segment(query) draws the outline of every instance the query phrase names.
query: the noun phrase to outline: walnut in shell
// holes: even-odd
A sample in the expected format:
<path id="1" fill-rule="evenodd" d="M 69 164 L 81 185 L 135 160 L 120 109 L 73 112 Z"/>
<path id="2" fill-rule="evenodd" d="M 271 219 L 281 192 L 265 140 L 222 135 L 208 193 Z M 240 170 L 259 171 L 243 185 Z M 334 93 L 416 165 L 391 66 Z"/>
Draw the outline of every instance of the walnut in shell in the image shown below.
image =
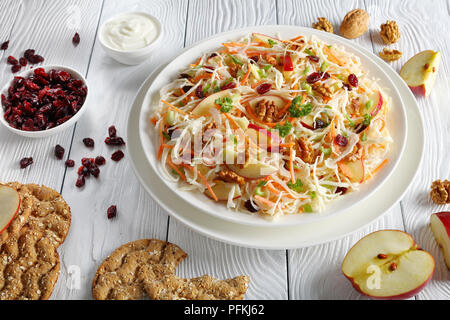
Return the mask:
<path id="1" fill-rule="evenodd" d="M 370 19 L 369 14 L 365 11 L 361 9 L 354 9 L 346 14 L 341 24 L 340 29 L 340 34 L 344 37 L 350 39 L 358 38 L 366 32 L 368 28 Z"/>

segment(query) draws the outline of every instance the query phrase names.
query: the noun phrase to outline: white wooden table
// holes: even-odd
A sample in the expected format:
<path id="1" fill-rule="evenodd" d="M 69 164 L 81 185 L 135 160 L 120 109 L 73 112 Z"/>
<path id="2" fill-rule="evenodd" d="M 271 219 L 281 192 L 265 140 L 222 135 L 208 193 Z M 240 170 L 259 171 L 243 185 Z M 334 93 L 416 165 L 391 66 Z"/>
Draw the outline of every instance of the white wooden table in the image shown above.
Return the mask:
<path id="1" fill-rule="evenodd" d="M 429 187 L 434 179 L 450 177 L 449 153 L 450 143 L 450 105 L 449 58 L 450 0 L 423 1 L 419 0 L 397 1 L 353 0 L 328 1 L 324 0 L 74 0 L 67 1 L 20 0 L 1 0 L 0 5 L 0 42 L 10 39 L 9 51 L 0 51 L 0 85 L 4 85 L 12 76 L 6 61 L 8 55 L 20 57 L 25 49 L 32 48 L 45 57 L 45 63 L 66 65 L 81 71 L 89 81 L 92 106 L 76 125 L 58 135 L 38 140 L 21 138 L 0 127 L 0 181 L 14 181 L 41 183 L 60 191 L 72 209 L 72 225 L 66 241 L 59 249 L 61 260 L 61 273 L 52 299 L 91 299 L 91 282 L 98 265 L 116 248 L 129 241 L 144 238 L 157 238 L 178 244 L 190 255 L 179 267 L 178 274 L 189 277 L 207 274 L 221 278 L 245 274 L 252 276 L 246 299 L 362 299 L 340 272 L 341 262 L 348 249 L 361 237 L 373 231 L 387 228 L 404 230 L 413 235 L 417 242 L 434 256 L 437 264 L 432 282 L 415 298 L 420 299 L 450 299 L 450 275 L 429 227 L 429 214 L 450 208 L 432 204 L 428 195 Z M 143 189 L 134 174 L 127 155 L 121 162 L 104 166 L 99 180 L 90 179 L 82 191 L 75 187 L 76 168 L 67 168 L 53 156 L 54 145 L 61 144 L 66 150 L 66 156 L 79 162 L 82 157 L 103 154 L 108 160 L 112 151 L 103 142 L 109 125 L 115 124 L 119 134 L 126 138 L 126 122 L 133 99 L 140 85 L 151 72 L 180 53 L 182 48 L 219 32 L 252 25 L 279 24 L 309 26 L 319 17 L 326 16 L 337 30 L 344 15 L 353 8 L 363 8 L 371 15 L 370 31 L 354 42 L 376 53 L 383 48 L 378 32 L 379 25 L 387 20 L 397 20 L 403 36 L 396 45 L 405 55 L 391 66 L 396 70 L 413 54 L 426 49 L 442 50 L 443 59 L 436 84 L 429 99 L 418 98 L 426 129 L 426 143 L 424 160 L 419 174 L 400 203 L 368 227 L 338 241 L 298 250 L 257 250 L 225 244 L 202 236 L 169 217 Z M 96 38 L 99 25 L 109 17 L 122 11 L 144 10 L 163 21 L 164 33 L 160 54 L 137 66 L 124 66 L 107 57 Z M 70 286 L 70 275 L 77 267 L 81 273 L 81 286 Z M 35 164 L 24 170 L 19 169 L 18 161 L 25 156 L 32 156 Z M 111 204 L 117 204 L 119 215 L 113 220 L 107 220 L 106 211 Z M 81 142 L 86 137 L 94 138 L 97 144 L 92 152 Z M 75 49 L 71 40 L 76 30 L 81 35 L 81 42 Z"/>

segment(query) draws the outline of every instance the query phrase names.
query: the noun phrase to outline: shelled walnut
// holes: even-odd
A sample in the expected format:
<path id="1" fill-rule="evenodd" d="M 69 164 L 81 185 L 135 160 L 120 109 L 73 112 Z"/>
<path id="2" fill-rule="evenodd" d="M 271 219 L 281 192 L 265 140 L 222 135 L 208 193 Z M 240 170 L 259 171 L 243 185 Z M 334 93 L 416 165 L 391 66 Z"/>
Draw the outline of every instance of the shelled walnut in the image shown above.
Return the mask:
<path id="1" fill-rule="evenodd" d="M 333 25 L 332 25 L 330 21 L 326 20 L 328 19 L 324 17 L 319 17 L 317 22 L 313 23 L 312 26 L 315 29 L 325 31 L 330 33 L 334 33 Z"/>
<path id="2" fill-rule="evenodd" d="M 441 180 L 437 180 L 432 183 L 431 188 L 430 196 L 433 201 L 437 204 L 443 204 L 450 203 L 450 181 L 446 180 L 442 181 Z"/>
<path id="3" fill-rule="evenodd" d="M 398 41 L 401 35 L 397 23 L 394 21 L 386 21 L 386 23 L 380 25 L 380 35 L 384 43 L 388 45 L 395 43 Z"/>
<path id="4" fill-rule="evenodd" d="M 384 48 L 383 51 L 379 52 L 379 56 L 384 60 L 388 62 L 395 61 L 401 58 L 402 56 L 402 52 L 398 50 L 394 49 L 392 49 Z"/>

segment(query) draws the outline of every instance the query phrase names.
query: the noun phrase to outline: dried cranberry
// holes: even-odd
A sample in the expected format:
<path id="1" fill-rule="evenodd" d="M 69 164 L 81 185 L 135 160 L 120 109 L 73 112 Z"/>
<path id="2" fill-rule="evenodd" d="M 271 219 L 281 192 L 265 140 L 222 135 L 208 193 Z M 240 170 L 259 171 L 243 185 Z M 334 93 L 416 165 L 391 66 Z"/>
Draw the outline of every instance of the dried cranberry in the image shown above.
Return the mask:
<path id="1" fill-rule="evenodd" d="M 85 184 L 85 177 L 83 175 L 79 175 L 76 181 L 76 187 L 80 188 L 84 186 Z"/>
<path id="2" fill-rule="evenodd" d="M 250 59 L 250 63 L 254 64 L 258 62 L 259 60 L 259 56 L 253 56 L 248 59 Z"/>
<path id="3" fill-rule="evenodd" d="M 26 58 L 29 62 L 31 57 L 32 56 L 35 54 L 35 50 L 33 49 L 29 49 L 25 50 L 24 54 L 24 58 Z"/>
<path id="4" fill-rule="evenodd" d="M 264 94 L 271 90 L 272 86 L 270 83 L 264 83 L 260 85 L 256 88 L 256 90 L 260 95 Z"/>
<path id="5" fill-rule="evenodd" d="M 237 84 L 236 86 L 236 82 L 232 81 L 233 82 L 230 82 L 226 84 L 221 87 L 221 90 L 224 90 L 236 88 Z"/>
<path id="6" fill-rule="evenodd" d="M 217 53 L 213 53 L 207 58 L 210 59 L 217 56 Z"/>
<path id="7" fill-rule="evenodd" d="M 349 84 L 345 83 L 343 83 L 343 87 L 347 89 L 349 91 L 353 90 L 352 89 L 352 88 Z"/>
<path id="8" fill-rule="evenodd" d="M 111 125 L 108 129 L 108 133 L 109 137 L 116 137 L 117 131 L 115 126 L 113 125 Z"/>
<path id="9" fill-rule="evenodd" d="M 7 50 L 9 45 L 9 40 L 4 42 L 3 42 L 0 47 L 0 50 Z"/>
<path id="10" fill-rule="evenodd" d="M 7 63 L 12 65 L 16 65 L 18 64 L 18 60 L 14 57 L 12 56 L 8 56 L 7 59 Z"/>
<path id="11" fill-rule="evenodd" d="M 346 193 L 348 189 L 345 187 L 337 187 L 335 191 L 335 193 L 341 193 L 341 195 L 345 194 Z"/>
<path id="12" fill-rule="evenodd" d="M 41 56 L 36 54 L 29 57 L 31 58 L 28 59 L 30 63 L 35 64 L 40 63 L 44 61 L 44 58 Z"/>
<path id="13" fill-rule="evenodd" d="M 79 176 L 83 176 L 86 177 L 90 175 L 90 172 L 88 168 L 83 165 L 81 166 L 80 166 L 77 172 Z"/>
<path id="14" fill-rule="evenodd" d="M 204 98 L 203 89 L 202 85 L 201 85 L 197 86 L 197 87 L 195 91 L 195 95 L 200 99 L 203 99 Z"/>
<path id="15" fill-rule="evenodd" d="M 20 57 L 22 58 L 19 58 L 19 64 L 22 66 L 26 66 L 28 62 L 27 59 L 23 58 L 25 57 Z"/>
<path id="16" fill-rule="evenodd" d="M 80 43 L 80 37 L 78 33 L 79 32 L 76 32 L 72 39 L 72 43 L 76 46 Z"/>
<path id="17" fill-rule="evenodd" d="M 186 93 L 193 87 L 189 85 L 185 85 L 187 86 L 183 86 L 182 89 L 184 93 Z"/>
<path id="18" fill-rule="evenodd" d="M 124 153 L 120 150 L 118 150 L 112 154 L 111 158 L 112 160 L 117 162 L 121 160 L 124 156 Z"/>
<path id="19" fill-rule="evenodd" d="M 16 73 L 20 71 L 22 67 L 20 64 L 15 64 L 17 65 L 13 65 L 11 68 L 12 73 Z"/>
<path id="20" fill-rule="evenodd" d="M 98 178 L 100 174 L 100 170 L 97 165 L 94 164 L 94 165 L 89 168 L 89 170 L 90 174 L 91 174 L 96 178 Z"/>
<path id="21" fill-rule="evenodd" d="M 95 164 L 95 159 L 93 158 L 82 158 L 81 161 L 82 165 L 87 168 L 89 168 Z"/>
<path id="22" fill-rule="evenodd" d="M 55 147 L 54 153 L 57 159 L 62 159 L 64 155 L 65 151 L 65 150 L 62 146 L 61 147 L 58 143 Z"/>
<path id="23" fill-rule="evenodd" d="M 109 145 L 120 146 L 125 145 L 123 138 L 119 137 L 107 137 L 105 140 L 105 144 Z"/>
<path id="24" fill-rule="evenodd" d="M 183 73 L 179 75 L 179 78 L 182 79 L 188 79 L 192 77 L 190 75 L 186 73 Z"/>
<path id="25" fill-rule="evenodd" d="M 335 143 L 340 146 L 345 147 L 348 143 L 348 139 L 344 136 L 340 134 L 338 134 L 335 138 Z"/>
<path id="26" fill-rule="evenodd" d="M 320 80 L 321 78 L 321 74 L 319 72 L 316 72 L 312 73 L 306 77 L 306 81 L 310 84 L 314 83 Z"/>
<path id="27" fill-rule="evenodd" d="M 27 167 L 32 164 L 33 164 L 33 158 L 31 157 L 25 157 L 20 160 L 20 168 L 23 169 Z"/>
<path id="28" fill-rule="evenodd" d="M 259 209 L 253 205 L 251 201 L 249 200 L 247 200 L 244 204 L 245 208 L 249 211 L 253 213 L 258 211 Z"/>
<path id="29" fill-rule="evenodd" d="M 105 164 L 106 163 L 106 159 L 102 156 L 97 156 L 95 159 L 95 163 L 96 165 L 100 165 L 100 166 Z"/>
<path id="30" fill-rule="evenodd" d="M 348 77 L 348 81 L 351 86 L 356 87 L 358 86 L 358 79 L 356 75 L 354 74 L 350 74 Z"/>
<path id="31" fill-rule="evenodd" d="M 74 167 L 75 165 L 75 161 L 70 159 L 69 159 L 65 161 L 65 166 L 68 167 Z"/>
<path id="32" fill-rule="evenodd" d="M 91 138 L 85 138 L 84 137 L 83 142 L 86 147 L 93 148 L 95 144 L 94 140 Z"/>
<path id="33" fill-rule="evenodd" d="M 314 123 L 314 129 L 318 129 L 326 127 L 326 125 L 323 120 L 319 119 L 316 119 Z"/>
<path id="34" fill-rule="evenodd" d="M 116 205 L 111 205 L 107 210 L 107 217 L 108 219 L 112 219 L 112 218 L 116 217 L 117 213 L 117 209 Z"/>
<path id="35" fill-rule="evenodd" d="M 320 58 L 316 56 L 312 55 L 307 56 L 308 59 L 313 62 L 317 62 L 315 63 L 319 62 Z"/>

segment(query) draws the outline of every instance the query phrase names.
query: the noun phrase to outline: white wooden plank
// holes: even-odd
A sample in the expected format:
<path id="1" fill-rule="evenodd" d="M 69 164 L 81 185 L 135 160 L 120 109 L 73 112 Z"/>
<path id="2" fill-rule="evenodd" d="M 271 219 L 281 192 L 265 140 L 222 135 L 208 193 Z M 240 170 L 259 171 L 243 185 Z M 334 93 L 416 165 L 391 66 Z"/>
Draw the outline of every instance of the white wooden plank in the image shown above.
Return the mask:
<path id="1" fill-rule="evenodd" d="M 190 277 L 206 274 L 210 274 L 219 278 L 233 277 L 242 274 L 249 275 L 251 279 L 249 288 L 246 295 L 246 299 L 287 299 L 286 282 L 286 259 L 284 250 L 272 251 L 251 249 L 230 245 L 210 239 L 196 233 L 170 218 L 169 235 L 169 240 L 181 246 L 189 255 L 188 259 L 180 265 L 179 270 L 180 275 Z M 276 10 L 274 1 L 257 0 L 247 1 L 240 0 L 226 1 L 208 1 L 202 0 L 194 1 L 190 0 L 186 40 L 186 46 L 217 33 L 247 26 L 267 24 L 276 24 Z"/>
<path id="2" fill-rule="evenodd" d="M 355 292 L 340 270 L 341 263 L 346 253 L 354 243 L 366 234 L 378 230 L 388 228 L 403 229 L 403 225 L 400 205 L 396 205 L 389 212 L 366 228 L 340 240 L 321 245 L 303 249 L 289 251 L 289 290 L 291 299 L 360 299 L 364 297 Z M 317 1 L 313 0 L 299 1 L 278 0 L 278 10 L 279 24 L 284 24 L 311 27 L 313 22 L 316 22 L 318 17 L 326 17 L 333 25 L 335 34 L 339 34 L 339 27 L 343 18 L 348 11 L 357 8 L 365 9 L 364 1 Z M 353 41 L 369 50 L 372 50 L 372 43 L 370 33 L 368 32 Z"/>
<path id="3" fill-rule="evenodd" d="M 78 168 L 82 157 L 102 155 L 107 159 L 106 165 L 101 167 L 101 174 L 97 180 L 92 177 L 86 181 L 84 189 L 75 188 L 76 168 L 69 170 L 64 181 L 63 194 L 72 206 L 73 221 L 69 235 L 65 242 L 61 257 L 64 262 L 61 274 L 62 279 L 55 291 L 54 296 L 59 299 L 91 299 L 91 282 L 100 263 L 115 249 L 127 242 L 143 238 L 151 238 L 166 239 L 168 216 L 148 195 L 140 185 L 134 174 L 127 155 L 117 164 L 109 158 L 117 148 L 108 147 L 103 141 L 107 135 L 108 126 L 115 124 L 119 135 L 126 139 L 126 131 L 128 115 L 134 98 L 140 86 L 150 73 L 162 64 L 166 62 L 183 47 L 187 1 L 143 1 L 104 1 L 100 24 L 115 14 L 128 11 L 145 11 L 157 17 L 163 24 L 163 37 L 158 51 L 146 62 L 137 66 L 127 66 L 118 63 L 106 55 L 97 40 L 96 41 L 88 73 L 88 79 L 92 96 L 92 107 L 78 124 L 75 133 L 70 157 L 76 161 Z M 73 265 L 78 266 L 81 272 L 81 285 L 79 289 L 67 290 L 65 281 L 72 279 L 67 276 Z M 106 210 L 111 205 L 117 205 L 118 215 L 114 220 L 107 220 Z M 95 146 L 93 150 L 88 150 L 81 141 L 85 136 L 95 139 Z"/>
<path id="4" fill-rule="evenodd" d="M 448 210 L 448 206 L 437 206 L 430 199 L 429 194 L 431 183 L 437 179 L 450 179 L 449 153 L 450 143 L 447 137 L 450 133 L 450 110 L 448 106 L 450 87 L 448 75 L 450 71 L 450 66 L 447 58 L 450 53 L 450 46 L 448 42 L 448 31 L 450 27 L 449 12 L 449 1 L 435 1 L 425 2 L 414 0 L 413 1 L 389 2 L 381 5 L 376 1 L 367 1 L 367 8 L 374 22 L 374 27 L 371 31 L 376 51 L 381 51 L 383 46 L 379 34 L 379 25 L 387 20 L 396 20 L 402 34 L 399 42 L 391 46 L 403 51 L 403 57 L 392 65 L 398 72 L 401 66 L 413 55 L 424 50 L 441 50 L 443 57 L 437 79 L 432 92 L 428 98 L 417 97 L 425 128 L 425 150 L 424 157 L 420 172 L 402 201 L 404 219 L 406 231 L 411 234 L 421 246 L 432 254 L 436 262 L 436 270 L 431 282 L 416 298 L 421 299 L 450 299 L 450 274 L 444 262 L 442 254 L 437 245 L 429 226 L 430 215 L 435 212 Z"/>

